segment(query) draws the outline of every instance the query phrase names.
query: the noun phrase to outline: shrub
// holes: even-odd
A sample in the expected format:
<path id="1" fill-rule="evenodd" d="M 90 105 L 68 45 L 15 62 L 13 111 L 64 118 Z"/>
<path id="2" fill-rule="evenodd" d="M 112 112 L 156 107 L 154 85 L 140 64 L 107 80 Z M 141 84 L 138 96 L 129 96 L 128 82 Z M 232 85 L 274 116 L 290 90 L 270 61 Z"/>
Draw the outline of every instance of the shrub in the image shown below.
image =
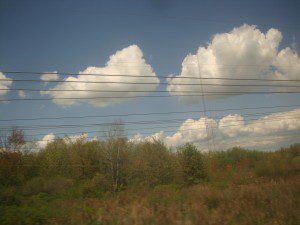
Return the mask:
<path id="1" fill-rule="evenodd" d="M 185 183 L 189 185 L 193 184 L 197 184 L 207 179 L 208 177 L 207 172 L 204 166 L 203 157 L 202 155 L 193 144 L 186 144 L 179 149 L 179 153 L 180 161 L 183 173 Z"/>
<path id="2" fill-rule="evenodd" d="M 167 149 L 167 148 L 163 143 L 158 141 L 150 142 L 145 141 L 140 143 L 133 147 L 129 160 L 130 160 L 127 167 L 127 183 L 133 185 L 142 184 L 149 187 L 153 187 L 159 185 L 170 184 L 176 182 L 179 170 L 178 169 L 178 161 L 175 155 Z"/>
<path id="3" fill-rule="evenodd" d="M 89 180 L 84 181 L 80 188 L 79 187 L 80 195 L 83 197 L 101 197 L 107 192 L 112 190 L 111 183 L 111 181 L 107 179 L 104 175 L 98 173 L 91 179 L 87 179 Z"/>
<path id="4" fill-rule="evenodd" d="M 21 201 L 20 202 L 19 194 L 16 193 L 16 188 L 12 187 L 7 187 L 1 186 L 0 189 L 0 203 L 6 205 L 20 205 Z"/>
<path id="5" fill-rule="evenodd" d="M 42 177 L 37 177 L 30 180 L 25 184 L 23 189 L 24 193 L 25 194 L 30 195 L 34 195 L 39 193 L 42 192 L 50 194 L 56 194 L 61 192 L 69 188 L 73 185 L 73 181 L 72 180 L 60 177 L 56 177 L 52 179 L 46 179 Z"/>

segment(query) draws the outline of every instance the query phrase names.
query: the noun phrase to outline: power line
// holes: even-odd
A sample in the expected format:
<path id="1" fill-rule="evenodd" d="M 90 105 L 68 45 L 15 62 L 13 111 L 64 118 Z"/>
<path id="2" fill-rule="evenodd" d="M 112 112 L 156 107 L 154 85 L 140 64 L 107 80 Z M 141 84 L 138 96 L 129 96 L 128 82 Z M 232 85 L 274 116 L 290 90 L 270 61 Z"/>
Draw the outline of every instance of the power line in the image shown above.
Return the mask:
<path id="1" fill-rule="evenodd" d="M 84 83 L 99 84 L 97 83 L 104 84 L 127 84 L 148 85 L 153 85 L 151 84 L 160 85 L 176 85 L 181 86 L 185 85 L 190 86 L 197 86 L 201 85 L 206 86 L 239 86 L 237 87 L 244 86 L 251 87 L 253 86 L 258 87 L 256 86 L 269 87 L 267 86 L 276 87 L 300 87 L 299 85 L 287 85 L 267 84 L 220 84 L 206 83 L 202 84 L 194 83 L 182 83 L 162 82 L 137 82 L 117 81 L 89 81 L 69 80 L 52 80 L 46 81 L 42 80 L 26 79 L 19 79 L 1 78 L 0 81 L 24 82 L 29 82 L 46 83 L 44 82 L 51 83 Z"/>
<path id="2" fill-rule="evenodd" d="M 200 91 L 196 91 L 178 90 L 169 90 L 171 91 L 165 90 L 153 90 L 155 91 L 149 90 L 129 90 L 131 91 L 125 90 L 107 90 L 87 89 L 41 89 L 21 88 L 0 88 L 0 92 L 1 90 L 16 91 L 20 91 L 41 92 L 86 92 L 107 93 L 126 93 L 130 92 L 135 93 L 150 93 L 148 92 L 155 93 L 195 93 L 216 94 L 270 94 L 287 93 L 291 93 L 287 91 L 235 91 L 220 92 L 212 91 L 203 91 L 205 92 Z"/>
<path id="3" fill-rule="evenodd" d="M 260 137 L 256 138 L 250 137 L 257 140 L 258 139 L 262 139 L 263 141 L 268 140 L 270 140 L 285 139 L 286 141 L 287 137 L 293 138 L 297 137 L 297 139 L 300 135 L 300 133 L 298 134 L 286 135 L 278 134 L 283 136 L 278 137 Z M 219 141 L 219 145 L 222 145 L 223 148 L 223 144 L 221 143 L 220 142 L 224 141 L 225 143 L 224 142 L 225 146 L 226 144 L 230 144 L 230 145 L 232 144 L 241 143 L 241 141 L 226 141 L 223 140 Z"/>
<path id="4" fill-rule="evenodd" d="M 145 98 L 160 98 L 181 97 L 191 97 L 208 96 L 237 95 L 237 93 L 228 93 L 224 92 L 218 93 L 218 92 L 214 94 L 213 93 L 209 94 L 201 95 L 194 94 L 196 95 L 155 95 L 153 96 L 149 95 L 129 96 L 107 96 L 87 97 L 81 97 L 83 98 L 75 97 L 62 97 L 42 98 L 18 98 L 4 99 L 0 99 L 0 102 L 24 101 L 41 101 L 62 100 L 83 100 L 104 99 L 124 99 Z M 285 94 L 300 93 L 300 91 L 286 91 L 282 92 L 249 92 L 246 94 Z"/>
<path id="5" fill-rule="evenodd" d="M 107 90 L 87 89 L 41 89 L 21 88 L 0 88 L 0 92 L 1 90 L 12 91 L 20 91 L 41 92 L 86 92 L 107 93 L 122 93 L 126 92 L 126 93 L 130 92 L 135 93 L 150 93 L 148 92 L 155 93 L 197 93 L 218 94 L 252 94 L 250 93 L 259 94 L 264 94 L 285 93 L 287 92 L 279 91 L 228 91 L 224 92 L 208 91 L 203 91 L 205 92 L 199 91 L 178 90 L 169 90 L 171 91 L 165 90 L 114 90 Z"/>
<path id="6" fill-rule="evenodd" d="M 0 72 L 4 73 L 13 74 L 23 74 L 42 75 L 46 75 L 44 74 L 51 75 L 58 75 L 77 76 L 81 75 L 86 76 L 93 76 L 106 77 L 104 76 L 113 77 L 128 77 L 149 78 L 161 78 L 170 79 L 168 78 L 175 79 L 182 79 L 211 80 L 229 80 L 248 81 L 264 81 L 285 82 L 300 82 L 300 80 L 298 79 L 274 79 L 254 78 L 240 78 L 220 77 L 204 77 L 184 76 L 176 76 L 172 77 L 168 76 L 164 76 L 144 75 L 139 75 L 119 74 L 115 74 L 85 73 L 81 73 L 61 72 L 51 72 L 21 71 L 8 71 L 0 70 Z M 50 82 L 48 81 L 43 81 L 46 82 Z"/>
<path id="7" fill-rule="evenodd" d="M 204 128 L 191 128 L 187 129 L 181 129 L 173 130 L 175 129 L 169 130 L 165 130 L 162 132 L 166 133 L 171 132 L 175 132 L 196 131 L 200 131 L 206 129 Z M 54 140 L 60 140 L 65 138 L 55 138 L 51 140 L 33 140 L 27 141 L 27 143 L 44 142 L 51 142 Z M 228 125 L 218 126 L 218 128 L 241 126 L 241 124 L 237 122 L 246 121 L 244 120 L 236 120 L 237 123 Z M 262 121 L 256 120 L 256 121 L 251 123 L 250 125 L 263 123 L 267 123 L 277 121 L 276 119 L 267 119 L 269 120 Z M 126 135 L 133 135 L 137 134 L 146 135 L 154 135 L 155 133 L 151 132 L 147 132 L 139 133 L 141 132 L 136 133 L 130 133 Z M 71 140 L 75 139 L 75 140 L 80 138 L 78 137 L 64 137 Z M 97 138 L 107 138 L 106 134 L 102 136 L 97 136 Z M 292 117 L 295 118 L 300 118 L 300 117 Z M 81 133 L 81 135 L 84 134 L 86 133 Z M 298 128 L 297 130 L 299 130 Z"/>
<path id="8" fill-rule="evenodd" d="M 179 126 L 177 125 L 173 125 L 169 126 L 164 126 L 148 127 L 130 128 L 126 128 L 125 131 L 142 130 L 160 129 L 167 128 L 176 128 Z M 93 133 L 98 133 L 101 131 L 99 130 L 90 130 L 88 131 L 72 132 L 68 132 L 54 133 L 57 135 L 64 135 L 68 134 L 68 135 L 72 134 Z M 246 117 L 251 117 L 256 116 L 267 115 L 270 113 L 276 113 L 285 112 L 283 111 L 274 111 L 272 112 L 257 113 L 251 114 L 241 114 L 241 116 Z M 50 134 L 48 133 L 39 133 L 41 134 L 27 135 L 26 135 L 27 137 L 44 136 Z M 175 121 L 171 123 L 181 123 L 182 121 L 188 119 L 186 118 L 180 121 Z M 255 119 L 247 119 L 243 121 L 250 121 L 255 120 Z M 213 119 L 219 119 L 223 117 L 221 117 L 216 117 Z M 195 122 L 191 122 L 191 123 L 195 123 L 198 121 L 193 121 Z M 189 123 L 188 121 L 187 123 Z"/>
<path id="9" fill-rule="evenodd" d="M 105 127 L 110 126 L 116 124 L 114 123 L 94 123 L 92 124 L 73 124 L 53 125 L 44 125 L 20 126 L 16 126 L 20 129 L 25 130 L 32 130 L 51 129 L 65 128 L 88 127 L 101 126 Z M 188 123 L 195 123 L 199 121 L 194 121 L 190 122 L 185 120 L 190 119 L 197 120 L 200 118 L 183 118 L 185 119 L 179 118 L 175 118 L 175 119 L 155 120 L 135 121 L 126 121 L 122 122 L 122 125 L 135 125 L 154 124 L 175 123 L 179 123 L 183 122 Z M 13 129 L 14 128 L 2 126 L 1 130 L 5 131 L 9 131 Z M 275 118 L 283 119 L 290 118 L 289 116 L 284 116 L 276 115 Z M 257 119 L 252 119 L 248 121 L 257 120 L 259 119 Z M 268 118 L 264 120 L 273 120 L 269 118 Z M 247 121 L 243 119 L 238 121 Z M 211 123 L 205 122 L 209 125 Z M 293 118 L 299 118 L 297 117 L 290 117 Z M 216 118 L 211 118 L 214 119 L 218 119 Z"/>
<path id="10" fill-rule="evenodd" d="M 194 113 L 200 113 L 204 111 L 202 110 L 194 110 L 192 111 L 177 111 L 159 112 L 139 113 L 119 114 L 99 115 L 95 115 L 75 116 L 69 116 L 53 117 L 49 117 L 29 118 L 18 118 L 4 119 L 0 119 L 1 122 L 10 121 L 20 121 L 24 120 L 24 121 L 45 120 L 50 120 L 67 119 L 71 119 L 92 118 L 98 118 L 117 117 L 121 117 L 138 116 L 159 115 L 179 114 Z M 213 109 L 208 111 L 215 112 L 233 111 L 236 110 L 244 110 L 263 109 L 284 108 L 295 107 L 299 107 L 300 105 L 277 105 L 275 106 L 252 107 L 234 108 L 217 109 Z"/>
<path id="11" fill-rule="evenodd" d="M 200 85 L 201 83 L 200 87 L 202 94 L 201 98 L 202 98 L 203 109 L 203 113 L 205 120 L 205 125 L 207 137 L 209 134 L 208 129 L 209 131 L 209 126 L 207 124 L 206 117 L 207 119 L 206 114 L 206 107 L 204 94 L 203 83 L 201 78 L 202 78 L 200 66 L 199 56 L 197 53 L 196 57 L 197 55 L 197 65 L 198 73 L 200 80 Z M 207 141 L 208 149 L 210 152 L 210 143 L 208 138 Z M 212 132 L 212 137 L 214 137 L 213 133 Z"/>
<path id="12" fill-rule="evenodd" d="M 300 134 L 294 134 L 282 135 L 282 133 L 280 137 L 272 137 L 268 136 L 266 137 L 262 137 L 264 141 L 265 140 L 273 140 L 282 139 L 286 140 L 291 139 L 297 137 L 299 137 Z M 67 166 L 65 165 L 72 166 L 91 167 L 97 167 L 100 165 L 90 165 L 70 164 L 49 164 L 47 165 L 56 166 Z M 43 148 L 34 148 L 26 146 L 26 148 L 23 147 L 22 150 L 29 151 L 39 151 Z M 238 141 L 226 141 L 226 144 L 229 145 L 235 144 L 237 143 L 241 143 Z M 15 167 L 21 166 L 19 167 L 28 166 L 32 166 L 30 165 L 22 164 L 20 165 L 12 164 L 7 166 L 17 166 Z M 94 140 L 90 140 L 88 141 L 92 141 Z M 221 144 L 222 146 L 224 145 L 222 144 Z M 218 145 L 220 145 L 219 143 Z"/>

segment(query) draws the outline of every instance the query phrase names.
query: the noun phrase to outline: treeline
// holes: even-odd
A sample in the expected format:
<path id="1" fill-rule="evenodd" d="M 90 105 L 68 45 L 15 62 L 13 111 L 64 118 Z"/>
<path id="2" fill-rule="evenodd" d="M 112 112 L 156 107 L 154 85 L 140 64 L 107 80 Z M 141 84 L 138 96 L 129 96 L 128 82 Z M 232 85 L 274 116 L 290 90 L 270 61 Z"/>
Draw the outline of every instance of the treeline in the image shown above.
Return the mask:
<path id="1" fill-rule="evenodd" d="M 4 151 L 0 152 L 0 167 L 1 173 L 0 180 L 2 185 L 14 185 L 16 186 L 25 185 L 29 192 L 37 192 L 46 190 L 37 190 L 37 186 L 45 186 L 52 179 L 67 185 L 71 183 L 84 183 L 86 191 L 93 190 L 100 193 L 109 192 L 116 192 L 124 189 L 128 186 L 137 185 L 144 185 L 150 187 L 158 185 L 174 183 L 187 185 L 199 183 L 208 179 L 208 172 L 204 165 L 205 163 L 204 155 L 199 152 L 194 145 L 188 144 L 179 148 L 177 152 L 173 152 L 166 147 L 162 142 L 143 142 L 136 144 L 129 142 L 124 138 L 118 138 L 105 141 L 96 141 L 86 142 L 82 140 L 78 140 L 74 143 L 68 143 L 63 139 L 52 142 L 38 152 Z M 61 186 L 58 183 L 54 186 Z"/>
<path id="2" fill-rule="evenodd" d="M 125 138 L 113 137 L 103 141 L 86 141 L 80 138 L 74 142 L 69 142 L 64 139 L 59 139 L 47 144 L 45 148 L 38 151 L 18 151 L 2 150 L 0 154 L 0 185 L 23 186 L 28 194 L 35 194 L 39 192 L 45 192 L 49 193 L 76 185 L 82 185 L 82 195 L 102 195 L 107 192 L 116 192 L 125 189 L 129 186 L 142 186 L 153 187 L 158 185 L 175 184 L 186 186 L 211 181 L 219 174 L 236 171 L 240 174 L 252 172 L 257 176 L 276 177 L 286 177 L 298 173 L 300 145 L 293 145 L 289 148 L 274 152 L 252 151 L 239 148 L 235 148 L 225 151 L 202 153 L 192 144 L 187 143 L 174 151 L 166 147 L 161 141 L 147 141 L 136 143 L 130 142 Z"/>
<path id="3" fill-rule="evenodd" d="M 22 151 L 20 146 L 25 144 L 22 134 L 17 132 L 8 144 L 0 153 L 0 209 L 2 213 L 0 220 L 3 224 L 44 224 L 47 217 L 47 224 L 57 224 L 52 218 L 64 218 L 62 224 L 66 223 L 70 218 L 68 207 L 64 210 L 65 215 L 60 214 L 53 205 L 47 205 L 59 200 L 60 204 L 65 205 L 69 200 L 84 202 L 89 199 L 99 199 L 104 202 L 108 197 L 113 199 L 123 193 L 134 195 L 134 192 L 142 194 L 139 190 L 157 190 L 162 187 L 173 187 L 165 193 L 169 196 L 168 192 L 176 194 L 173 188 L 182 190 L 199 185 L 222 189 L 238 185 L 248 185 L 267 180 L 293 180 L 299 176 L 300 166 L 300 143 L 274 152 L 255 151 L 235 148 L 224 151 L 202 153 L 192 144 L 188 143 L 175 149 L 169 149 L 164 143 L 157 141 L 145 141 L 137 143 L 131 142 L 119 134 L 110 136 L 105 140 L 86 141 L 82 138 L 72 142 L 65 138 L 55 140 L 39 151 Z M 85 214 L 83 221 L 99 221 L 94 211 L 95 205 L 86 211 L 79 210 L 75 213 Z M 217 204 L 212 195 L 212 200 L 203 200 L 209 209 Z M 188 194 L 186 193 L 182 196 L 182 205 Z M 157 198 L 157 205 L 153 210 L 161 203 Z M 81 224 L 75 221 L 71 224 Z M 143 194 L 138 197 L 142 199 Z"/>

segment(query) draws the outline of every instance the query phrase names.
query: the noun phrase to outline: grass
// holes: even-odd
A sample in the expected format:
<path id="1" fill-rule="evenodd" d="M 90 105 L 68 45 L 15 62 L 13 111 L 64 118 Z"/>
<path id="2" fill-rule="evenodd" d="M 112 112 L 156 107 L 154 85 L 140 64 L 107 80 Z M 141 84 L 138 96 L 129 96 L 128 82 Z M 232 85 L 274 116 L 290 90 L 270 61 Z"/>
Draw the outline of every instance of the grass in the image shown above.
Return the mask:
<path id="1" fill-rule="evenodd" d="M 151 149 L 151 145 L 145 145 L 146 153 L 151 152 L 150 157 L 144 157 L 145 151 L 131 152 L 132 156 L 127 156 L 122 175 L 122 184 L 117 192 L 110 191 L 110 183 L 102 169 L 93 167 L 88 171 L 84 173 L 76 167 L 65 170 L 55 176 L 53 171 L 43 165 L 43 159 L 48 162 L 51 158 L 43 158 L 38 154 L 32 155 L 32 166 L 28 170 L 17 168 L 15 172 L 12 167 L 24 159 L 22 154 L 17 155 L 1 156 L 0 167 L 1 171 L 0 200 L 0 224 L 75 224 L 129 224 L 194 224 L 217 225 L 221 224 L 240 225 L 248 224 L 267 225 L 290 225 L 299 224 L 300 166 L 299 145 L 294 145 L 288 148 L 273 152 L 250 151 L 237 148 L 226 151 L 199 155 L 193 150 L 189 156 L 184 158 L 184 164 L 176 161 L 177 153 L 170 153 L 162 146 L 155 144 L 154 148 L 160 148 L 158 156 Z M 184 176 L 197 176 L 201 178 L 205 172 L 205 179 L 193 179 L 193 183 L 185 182 Z M 163 161 L 159 161 L 160 154 L 164 155 Z M 201 167 L 201 173 L 195 173 Z M 152 178 L 158 182 L 149 182 Z M 60 155 L 65 154 L 62 150 Z M 45 157 L 43 152 L 39 153 Z"/>

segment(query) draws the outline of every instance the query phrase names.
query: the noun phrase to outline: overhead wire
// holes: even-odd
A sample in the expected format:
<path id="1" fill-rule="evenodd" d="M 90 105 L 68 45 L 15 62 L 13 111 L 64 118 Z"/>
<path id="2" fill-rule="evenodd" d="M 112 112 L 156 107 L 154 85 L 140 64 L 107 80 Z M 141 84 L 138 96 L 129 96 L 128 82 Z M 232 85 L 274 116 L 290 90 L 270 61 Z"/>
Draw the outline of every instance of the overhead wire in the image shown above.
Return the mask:
<path id="1" fill-rule="evenodd" d="M 80 135 L 84 135 L 86 133 L 81 133 L 81 134 L 75 137 L 70 136 L 72 137 L 67 136 L 63 137 L 56 137 L 50 140 L 41 140 L 35 139 L 27 141 L 27 143 L 40 143 L 47 142 L 45 143 L 51 142 L 57 140 L 63 140 L 61 139 L 68 140 L 77 140 L 81 138 L 85 139 L 89 141 L 93 141 L 93 139 L 88 139 L 87 137 L 81 136 L 80 138 Z M 161 132 L 168 133 L 172 132 L 172 133 L 176 132 L 197 131 L 201 131 L 206 129 L 204 128 L 189 128 L 187 129 L 183 129 L 177 130 L 171 129 L 173 130 L 165 130 Z M 152 132 L 140 132 L 136 133 L 137 132 L 134 133 L 126 134 L 125 133 L 123 137 L 130 136 L 138 134 L 145 136 L 146 135 L 154 135 L 159 132 L 154 133 Z M 250 125 L 263 123 L 263 124 L 275 121 L 277 121 L 273 119 L 270 119 L 266 121 L 260 121 L 252 122 Z M 219 126 L 218 127 L 218 128 L 241 126 L 241 124 L 240 123 L 236 123 L 234 124 Z M 109 136 L 105 135 L 98 135 L 95 137 L 100 138 L 106 138 Z M 241 120 L 237 120 L 234 122 L 242 122 Z M 295 118 L 300 118 L 300 116 L 298 117 L 292 117 Z M 300 131 L 300 129 L 295 130 L 298 131 Z M 215 128 L 213 127 L 212 127 L 213 129 Z M 146 137 L 141 137 L 144 138 Z"/>
<path id="2" fill-rule="evenodd" d="M 8 91 L 19 91 L 40 92 L 45 92 L 49 93 L 54 92 L 86 92 L 107 93 L 122 93 L 126 92 L 126 93 L 130 92 L 135 93 L 149 93 L 147 92 L 154 93 L 192 93 L 219 94 L 267 94 L 286 93 L 290 93 L 290 91 L 203 91 L 205 92 L 199 91 L 179 90 L 129 90 L 106 90 L 100 89 L 102 90 L 92 89 L 42 89 L 22 88 L 0 88 L 0 92 L 1 90 Z M 286 86 L 281 86 L 284 87 Z"/>
<path id="3" fill-rule="evenodd" d="M 286 135 L 280 134 L 282 136 L 277 137 L 267 136 L 268 137 L 262 136 L 263 140 L 268 140 L 272 141 L 276 140 L 281 139 L 287 140 L 297 138 L 299 137 L 300 133 L 298 134 L 290 134 Z M 47 165 L 56 166 L 73 166 L 90 167 L 99 167 L 99 165 L 91 165 L 73 164 L 55 164 L 52 163 Z M 22 147 L 22 150 L 25 151 L 39 151 L 44 148 L 43 147 L 33 148 L 31 145 L 30 147 L 26 146 L 27 147 Z M 229 146 L 225 148 L 230 148 L 230 146 L 235 146 L 238 144 L 239 147 L 241 143 L 240 141 L 226 141 L 227 146 Z M 13 166 L 20 167 L 31 166 L 33 165 L 25 164 L 11 164 L 6 166 Z M 222 145 L 222 147 L 224 147 L 223 143 L 218 143 L 218 146 Z M 27 155 L 23 156 L 25 157 L 25 158 L 29 156 Z M 91 141 L 93 141 L 92 139 Z"/>
<path id="4" fill-rule="evenodd" d="M 146 95 L 126 96 L 107 96 L 87 97 L 61 97 L 41 98 L 16 98 L 4 99 L 0 99 L 0 102 L 24 101 L 43 101 L 62 100 L 86 100 L 107 99 L 125 99 L 146 98 L 161 98 L 182 97 L 196 97 L 203 96 L 203 95 L 199 94 L 201 95 L 193 94 L 195 95 L 190 94 L 186 95 Z M 300 91 L 284 91 L 280 92 L 253 92 L 249 93 L 249 92 L 246 94 L 293 94 L 300 93 Z M 204 94 L 204 96 L 213 96 L 237 95 L 237 93 L 228 93 L 224 92 L 218 93 L 219 92 L 215 93 Z"/>
<path id="5" fill-rule="evenodd" d="M 147 127 L 131 128 L 127 128 L 123 130 L 125 131 L 142 130 L 144 130 L 160 129 L 169 128 L 178 128 L 178 125 L 173 125 L 169 126 L 165 126 Z M 95 133 L 100 133 L 101 131 L 99 130 L 88 130 L 90 131 L 84 130 L 86 131 L 68 132 L 55 132 L 55 135 L 71 135 L 75 134 L 90 133 L 88 134 Z M 266 112 L 262 113 L 247 114 L 243 114 L 240 116 L 247 117 L 252 117 L 254 116 L 269 115 L 267 114 L 271 112 Z M 48 133 L 38 133 L 40 134 L 26 135 L 26 137 L 31 137 L 44 136 L 50 134 Z M 274 113 L 279 113 L 283 111 L 277 111 Z M 192 123 L 196 123 L 199 121 L 194 121 L 196 122 L 192 122 Z M 243 120 L 246 121 L 251 121 L 249 120 Z M 178 121 L 178 123 L 180 122 L 181 124 L 181 121 Z M 102 132 L 106 132 L 104 131 L 102 129 Z M 220 119 L 218 118 L 213 118 L 216 119 Z M 187 117 L 186 120 L 188 119 Z M 174 123 L 176 122 L 171 122 Z M 188 121 L 187 123 L 189 123 Z"/>
<path id="6" fill-rule="evenodd" d="M 10 126 L 1 126 L 0 129 L 3 131 L 11 131 L 15 129 L 16 128 L 23 130 L 23 131 L 27 130 L 31 130 L 52 129 L 68 128 L 85 127 L 95 127 L 93 126 L 102 127 L 108 127 L 116 124 L 115 122 L 113 123 L 109 123 L 105 122 L 107 123 L 103 123 L 81 124 L 66 124 L 60 125 L 40 125 L 42 124 L 28 126 L 24 126 L 24 125 L 12 127 Z M 151 120 L 137 121 L 126 121 L 122 122 L 122 125 L 143 125 L 148 124 L 146 125 L 156 124 L 175 123 L 179 123 L 183 122 L 188 123 L 196 123 L 199 118 L 176 118 L 172 119 Z M 266 118 L 265 117 L 265 121 L 268 120 L 275 121 L 278 119 L 299 118 L 294 116 L 295 117 L 284 115 L 273 115 L 274 119 Z M 263 113 L 260 114 L 258 113 L 254 114 L 245 114 L 245 117 L 249 116 L 258 115 L 263 115 Z M 254 119 L 250 119 L 249 121 L 257 120 L 261 120 L 256 118 Z M 241 120 L 235 120 L 238 121 L 242 121 L 246 122 L 248 121 L 243 119 Z M 224 117 L 219 117 L 221 118 L 209 118 L 212 119 L 220 119 Z M 297 115 L 297 112 L 293 111 L 292 112 L 292 113 Z M 193 121 L 185 121 L 189 119 L 193 120 Z M 277 112 L 280 113 L 285 113 L 283 112 Z M 214 124 L 216 123 L 211 123 Z"/>
<path id="7" fill-rule="evenodd" d="M 242 78 L 220 77 L 208 77 L 204 76 L 200 78 L 201 77 L 189 76 L 174 76 L 142 75 L 118 74 L 93 73 L 83 73 L 61 72 L 48 72 L 26 71 L 12 71 L 0 70 L 0 72 L 4 73 L 13 74 L 20 74 L 45 75 L 45 74 L 50 75 L 56 75 L 77 76 L 89 76 L 98 77 L 96 76 L 103 77 L 129 77 L 135 78 L 133 77 L 144 78 L 155 78 L 176 79 L 180 79 L 211 80 L 229 80 L 248 81 L 263 81 L 284 82 L 300 82 L 300 79 L 281 79 L 259 78 Z M 44 82 L 49 82 L 45 80 Z"/>
<path id="8" fill-rule="evenodd" d="M 20 82 L 24 82 L 51 83 L 85 83 L 98 84 L 96 83 L 105 84 L 127 84 L 148 85 L 153 85 L 151 84 L 160 85 L 174 85 L 185 86 L 183 85 L 192 86 L 197 86 L 201 85 L 206 86 L 230 86 L 228 87 L 235 86 L 245 86 L 254 87 L 259 86 L 266 87 L 270 86 L 271 87 L 300 87 L 300 85 L 290 85 L 270 84 L 229 84 L 209 83 L 202 83 L 204 84 L 196 83 L 182 83 L 162 82 L 137 82 L 117 81 L 95 81 L 67 80 L 47 80 L 49 81 L 30 79 L 19 79 L 1 78 L 0 81 Z"/>
<path id="9" fill-rule="evenodd" d="M 24 118 L 18 118 L 0 119 L 1 122 L 16 121 L 22 121 L 47 120 L 72 119 L 91 118 L 97 118 L 118 117 L 122 117 L 139 116 L 160 115 L 178 114 L 195 113 L 200 113 L 204 111 L 202 110 L 192 110 L 188 111 L 178 111 L 156 112 L 147 112 L 149 113 L 143 112 L 137 113 L 117 114 L 95 115 L 73 116 L 66 116 L 50 117 L 46 117 Z M 291 104 L 293 105 L 280 105 L 270 106 L 252 107 L 232 108 L 214 109 L 210 109 L 210 111 L 215 112 L 237 111 L 249 110 L 264 109 L 285 108 L 295 107 L 299 107 L 300 105 L 296 104 Z"/>

